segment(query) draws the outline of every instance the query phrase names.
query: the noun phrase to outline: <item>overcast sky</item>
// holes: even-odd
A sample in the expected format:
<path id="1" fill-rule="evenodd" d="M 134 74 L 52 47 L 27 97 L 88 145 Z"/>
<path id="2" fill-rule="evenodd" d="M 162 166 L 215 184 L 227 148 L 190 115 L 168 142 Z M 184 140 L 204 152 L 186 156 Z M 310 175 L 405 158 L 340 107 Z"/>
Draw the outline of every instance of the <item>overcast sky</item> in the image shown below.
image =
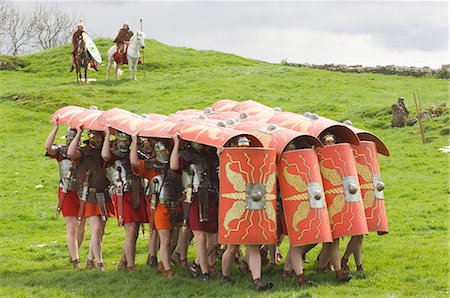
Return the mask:
<path id="1" fill-rule="evenodd" d="M 86 31 L 102 37 L 115 37 L 123 22 L 128 20 L 132 30 L 140 29 L 139 19 L 143 19 L 143 30 L 147 37 L 169 45 L 221 51 L 270 62 L 279 62 L 284 59 L 298 63 L 310 63 L 361 64 L 365 66 L 384 65 L 428 66 L 436 68 L 449 63 L 449 18 L 449 7 L 447 1 L 292 1 L 288 2 L 242 1 L 123 1 L 51 1 L 49 5 L 57 4 L 60 9 L 83 17 Z M 23 2 L 14 2 L 21 7 L 31 8 L 36 2 Z"/>

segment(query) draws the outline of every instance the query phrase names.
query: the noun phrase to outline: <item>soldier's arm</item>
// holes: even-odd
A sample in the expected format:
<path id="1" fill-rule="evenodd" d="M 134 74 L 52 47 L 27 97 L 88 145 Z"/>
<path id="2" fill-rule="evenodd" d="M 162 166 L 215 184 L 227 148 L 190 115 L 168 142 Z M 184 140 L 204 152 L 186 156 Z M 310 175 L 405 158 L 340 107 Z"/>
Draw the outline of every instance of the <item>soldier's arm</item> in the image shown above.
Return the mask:
<path id="1" fill-rule="evenodd" d="M 181 134 L 177 133 L 173 136 L 174 144 L 174 145 L 170 158 L 170 169 L 174 171 L 179 170 L 179 145 L 180 141 L 179 137 L 180 135 Z"/>
<path id="2" fill-rule="evenodd" d="M 45 149 L 47 153 L 51 155 L 55 155 L 57 153 L 57 149 L 56 146 L 53 145 L 54 141 L 56 135 L 58 130 L 58 126 L 57 119 L 55 119 L 52 121 L 54 126 L 53 129 L 48 136 L 45 143 Z"/>
<path id="3" fill-rule="evenodd" d="M 109 162 L 111 159 L 110 140 L 110 131 L 109 126 L 106 126 L 104 132 L 105 130 L 105 136 L 102 148 L 101 155 L 104 161 Z"/>
<path id="4" fill-rule="evenodd" d="M 73 160 L 79 160 L 81 156 L 81 154 L 79 150 L 77 150 L 83 130 L 79 127 L 77 128 L 77 133 L 75 137 L 70 144 L 67 151 L 67 157 Z"/>
<path id="5" fill-rule="evenodd" d="M 135 135 L 131 135 L 132 143 L 131 141 L 130 154 L 130 162 L 132 167 L 135 168 L 139 168 L 139 162 L 137 148 L 137 136 Z"/>

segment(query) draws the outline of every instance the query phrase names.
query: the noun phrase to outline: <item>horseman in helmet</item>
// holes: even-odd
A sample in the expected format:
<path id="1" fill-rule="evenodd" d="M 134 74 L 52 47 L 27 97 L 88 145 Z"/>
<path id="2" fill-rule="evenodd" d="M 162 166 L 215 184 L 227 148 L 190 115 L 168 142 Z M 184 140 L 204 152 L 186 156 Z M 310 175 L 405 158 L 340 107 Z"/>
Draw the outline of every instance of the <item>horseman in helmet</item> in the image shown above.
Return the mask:
<path id="1" fill-rule="evenodd" d="M 129 23 L 125 22 L 113 42 L 117 44 L 117 50 L 119 54 L 119 61 L 121 65 L 124 60 L 123 57 L 126 52 L 125 45 L 127 45 L 132 37 L 133 33 L 129 28 Z"/>
<path id="2" fill-rule="evenodd" d="M 71 63 L 70 72 L 74 71 L 76 57 L 79 44 L 79 41 L 83 39 L 83 33 L 87 34 L 84 30 L 84 23 L 82 18 L 80 18 L 78 23 L 77 24 L 77 31 L 74 32 L 72 36 L 72 42 L 73 48 L 71 58 Z M 91 54 L 89 53 L 90 62 L 91 66 L 94 70 L 98 71 L 97 62 L 93 59 L 92 58 Z"/>
<path id="3" fill-rule="evenodd" d="M 71 73 L 74 69 L 75 63 L 75 58 L 77 51 L 79 40 L 82 39 L 82 35 L 85 31 L 84 30 L 84 25 L 83 20 L 81 17 L 79 21 L 77 24 L 77 31 L 73 33 L 72 38 L 72 42 L 73 48 L 71 58 L 71 66 L 70 71 Z"/>

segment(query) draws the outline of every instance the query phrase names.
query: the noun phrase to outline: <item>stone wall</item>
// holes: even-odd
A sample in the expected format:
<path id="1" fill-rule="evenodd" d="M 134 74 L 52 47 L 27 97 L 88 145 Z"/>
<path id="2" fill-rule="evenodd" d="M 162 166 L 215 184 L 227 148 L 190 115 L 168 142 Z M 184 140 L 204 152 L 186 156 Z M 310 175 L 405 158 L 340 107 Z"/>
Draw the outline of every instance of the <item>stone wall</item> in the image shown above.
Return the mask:
<path id="1" fill-rule="evenodd" d="M 356 73 L 376 73 L 392 75 L 398 75 L 419 77 L 428 76 L 437 76 L 435 77 L 450 79 L 450 65 L 444 65 L 439 69 L 433 69 L 429 67 L 414 67 L 389 65 L 385 66 L 365 67 L 361 65 L 330 64 L 325 64 L 321 65 L 315 64 L 308 64 L 306 63 L 302 64 L 283 62 L 283 64 L 296 67 L 303 67 L 328 70 L 333 71 Z"/>

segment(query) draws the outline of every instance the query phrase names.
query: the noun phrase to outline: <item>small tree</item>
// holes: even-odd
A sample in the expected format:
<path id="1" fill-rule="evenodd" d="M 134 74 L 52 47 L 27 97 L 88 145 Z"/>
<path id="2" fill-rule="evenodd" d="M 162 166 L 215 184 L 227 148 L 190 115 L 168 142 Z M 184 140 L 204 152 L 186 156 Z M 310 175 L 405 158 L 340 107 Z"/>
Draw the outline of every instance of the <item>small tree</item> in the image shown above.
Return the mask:
<path id="1" fill-rule="evenodd" d="M 25 51 L 26 47 L 29 45 L 30 41 L 33 37 L 33 27 L 29 15 L 21 12 L 17 9 L 11 6 L 7 10 L 7 14 L 4 22 L 2 22 L 2 39 L 7 50 L 6 49 L 7 54 L 17 55 Z"/>
<path id="2" fill-rule="evenodd" d="M 33 45 L 41 50 L 44 50 L 65 44 L 70 37 L 75 26 L 75 17 L 65 13 L 56 6 L 57 5 L 51 7 L 41 4 L 37 4 L 33 11 L 31 20 L 33 31 L 33 37 L 32 41 Z"/>

